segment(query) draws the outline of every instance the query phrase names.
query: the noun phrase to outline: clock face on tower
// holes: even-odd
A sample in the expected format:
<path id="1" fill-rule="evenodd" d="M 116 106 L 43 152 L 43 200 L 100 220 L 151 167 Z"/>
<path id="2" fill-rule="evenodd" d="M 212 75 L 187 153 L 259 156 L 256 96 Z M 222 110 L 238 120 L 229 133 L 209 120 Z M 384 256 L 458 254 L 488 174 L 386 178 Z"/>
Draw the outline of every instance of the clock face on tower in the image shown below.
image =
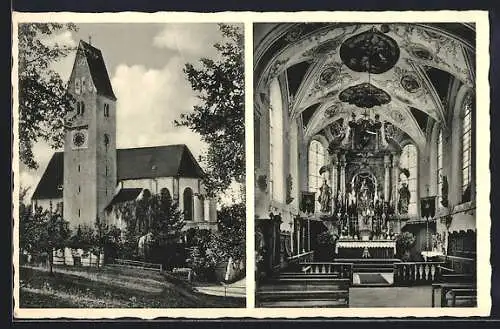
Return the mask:
<path id="1" fill-rule="evenodd" d="M 77 130 L 72 132 L 72 148 L 74 149 L 87 148 L 87 131 L 85 130 Z"/>

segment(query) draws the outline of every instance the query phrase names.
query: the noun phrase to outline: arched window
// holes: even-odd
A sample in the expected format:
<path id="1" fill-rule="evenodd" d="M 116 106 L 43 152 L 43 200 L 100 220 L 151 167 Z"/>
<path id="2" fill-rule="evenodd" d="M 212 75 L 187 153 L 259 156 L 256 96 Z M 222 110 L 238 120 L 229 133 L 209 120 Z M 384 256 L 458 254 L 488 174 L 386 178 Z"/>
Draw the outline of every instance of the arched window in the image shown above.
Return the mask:
<path id="1" fill-rule="evenodd" d="M 471 200 L 471 191 L 472 169 L 472 98 L 470 94 L 466 96 L 463 105 L 463 112 L 462 135 L 462 201 L 466 202 Z"/>
<path id="2" fill-rule="evenodd" d="M 82 100 L 80 103 L 81 103 L 80 109 L 80 113 L 83 117 L 85 110 L 85 104 Z"/>
<path id="3" fill-rule="evenodd" d="M 437 143 L 437 168 L 436 172 L 437 186 L 437 202 L 438 208 L 441 204 L 442 196 L 443 174 L 443 154 L 442 133 L 442 129 L 440 129 L 438 134 Z"/>
<path id="4" fill-rule="evenodd" d="M 270 104 L 269 113 L 270 155 L 270 175 L 269 182 L 270 192 L 273 200 L 283 202 L 284 200 L 284 180 L 283 163 L 284 159 L 283 152 L 283 106 L 280 86 L 278 80 L 274 79 L 271 83 L 270 88 Z"/>
<path id="5" fill-rule="evenodd" d="M 316 199 L 319 194 L 319 190 L 322 184 L 322 178 L 319 172 L 325 161 L 325 150 L 323 146 L 320 142 L 316 140 L 312 140 L 309 146 L 308 153 L 308 184 L 310 192 L 316 192 Z M 319 206 L 319 202 L 316 202 L 316 208 L 320 207 Z"/>
<path id="6" fill-rule="evenodd" d="M 408 215 L 417 215 L 417 197 L 418 175 L 418 158 L 416 146 L 412 144 L 407 144 L 403 149 L 400 160 L 400 167 L 403 169 L 407 169 L 408 176 L 406 176 L 402 170 L 400 176 L 401 184 L 406 183 L 410 192 L 410 200 L 408 208 Z"/>
<path id="7" fill-rule="evenodd" d="M 193 193 L 191 188 L 188 187 L 184 189 L 183 196 L 183 201 L 184 219 L 189 221 L 193 220 Z"/>
<path id="8" fill-rule="evenodd" d="M 81 84 L 80 79 L 76 79 L 75 82 L 75 92 L 76 94 L 80 94 L 81 92 Z"/>

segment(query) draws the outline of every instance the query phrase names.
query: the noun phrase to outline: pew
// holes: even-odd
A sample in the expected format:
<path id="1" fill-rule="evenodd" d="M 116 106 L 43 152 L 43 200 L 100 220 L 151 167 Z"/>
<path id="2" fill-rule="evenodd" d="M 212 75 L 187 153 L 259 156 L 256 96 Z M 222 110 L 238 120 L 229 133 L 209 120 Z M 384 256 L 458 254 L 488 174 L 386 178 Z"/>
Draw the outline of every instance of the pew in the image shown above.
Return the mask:
<path id="1" fill-rule="evenodd" d="M 472 283 L 468 282 L 464 282 L 446 283 L 442 282 L 432 284 L 432 307 L 436 307 L 435 298 L 435 291 L 440 289 L 440 303 L 441 307 L 448 307 L 448 299 L 447 297 L 449 292 L 452 302 L 452 306 L 456 305 L 456 300 L 463 300 L 467 299 L 471 300 L 474 299 L 477 293 L 476 285 Z M 455 293 L 455 302 L 453 302 L 453 297 Z M 466 293 L 467 290 L 468 296 Z"/>
<path id="2" fill-rule="evenodd" d="M 257 305 L 261 307 L 348 307 L 349 303 L 349 293 L 350 279 L 341 279 L 333 277 L 298 274 L 296 276 L 282 277 L 281 276 L 268 279 L 259 287 L 256 293 Z"/>

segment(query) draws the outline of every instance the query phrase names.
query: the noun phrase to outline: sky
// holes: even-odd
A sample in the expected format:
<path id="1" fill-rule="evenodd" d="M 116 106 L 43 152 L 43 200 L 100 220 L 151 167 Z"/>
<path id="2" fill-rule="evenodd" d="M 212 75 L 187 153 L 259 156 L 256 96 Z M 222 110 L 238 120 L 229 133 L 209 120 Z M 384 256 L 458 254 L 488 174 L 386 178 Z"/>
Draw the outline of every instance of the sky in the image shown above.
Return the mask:
<path id="1" fill-rule="evenodd" d="M 184 127 L 175 127 L 173 121 L 180 118 L 181 113 L 189 113 L 197 102 L 196 94 L 192 90 L 182 71 L 185 63 L 199 63 L 199 59 L 203 57 L 216 58 L 217 52 L 213 45 L 222 39 L 218 24 L 206 23 L 201 24 L 187 23 L 177 24 L 111 23 L 103 24 L 77 24 L 78 32 L 65 30 L 53 35 L 48 42 L 77 46 L 80 39 L 89 42 L 102 52 L 117 100 L 117 148 L 124 148 L 186 143 L 196 159 L 207 149 L 199 135 Z M 23 187 L 30 186 L 29 197 L 33 192 L 51 157 L 55 151 L 40 141 L 34 148 L 35 159 L 39 164 L 39 170 L 31 170 L 21 165 L 20 182 Z M 64 81 L 68 80 L 72 69 L 75 52 L 53 64 L 54 69 L 60 74 Z"/>

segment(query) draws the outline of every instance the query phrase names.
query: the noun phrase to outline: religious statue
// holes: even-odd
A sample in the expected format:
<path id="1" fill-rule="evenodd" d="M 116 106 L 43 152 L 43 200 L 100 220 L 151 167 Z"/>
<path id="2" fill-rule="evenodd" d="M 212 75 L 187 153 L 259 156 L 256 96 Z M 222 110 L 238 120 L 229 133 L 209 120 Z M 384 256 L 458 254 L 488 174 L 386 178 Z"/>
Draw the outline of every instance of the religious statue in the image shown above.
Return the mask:
<path id="1" fill-rule="evenodd" d="M 321 208 L 320 207 L 321 212 L 330 212 L 331 210 L 331 190 L 325 178 L 322 186 L 320 188 L 320 194 L 318 200 L 320 202 Z"/>
<path id="2" fill-rule="evenodd" d="M 353 183 L 351 183 L 351 188 L 348 195 L 347 206 L 348 212 L 351 216 L 352 215 L 356 213 L 356 196 Z"/>
<path id="3" fill-rule="evenodd" d="M 366 179 L 363 179 L 362 183 L 359 189 L 359 193 L 360 197 L 361 200 L 366 201 L 369 199 L 368 191 L 368 187 L 366 185 Z"/>
<path id="4" fill-rule="evenodd" d="M 447 176 L 443 175 L 442 174 L 442 178 L 441 197 L 441 205 L 444 207 L 448 207 L 448 183 Z"/>
<path id="5" fill-rule="evenodd" d="M 410 196 L 411 196 L 410 192 L 406 183 L 402 183 L 402 185 L 400 189 L 399 190 L 399 198 L 398 207 L 399 213 L 403 214 L 407 214 L 408 212 L 408 208 L 410 200 Z"/>

